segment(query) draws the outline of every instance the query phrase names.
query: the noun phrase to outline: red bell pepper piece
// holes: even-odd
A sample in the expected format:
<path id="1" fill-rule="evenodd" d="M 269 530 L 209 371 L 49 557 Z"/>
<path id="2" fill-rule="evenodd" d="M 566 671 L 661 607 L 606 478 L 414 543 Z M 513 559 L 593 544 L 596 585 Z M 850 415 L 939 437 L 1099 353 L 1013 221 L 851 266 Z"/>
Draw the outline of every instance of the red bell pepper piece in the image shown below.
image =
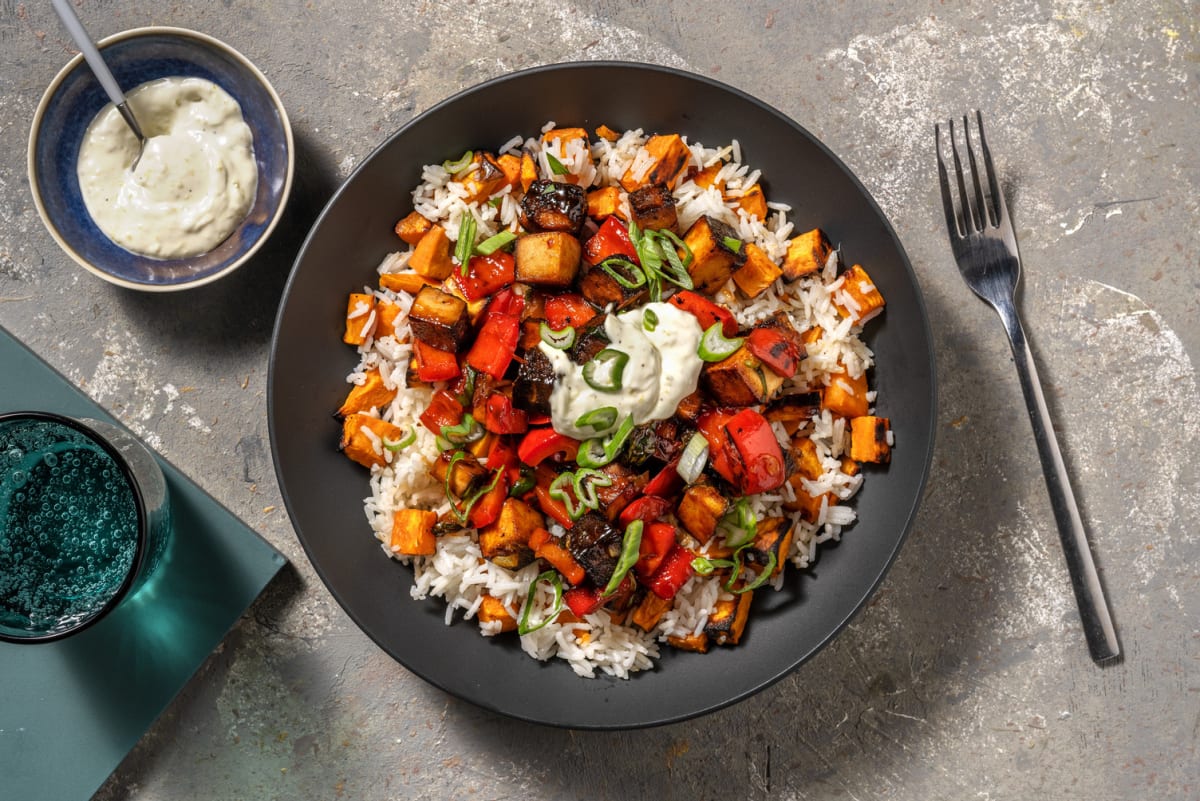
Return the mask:
<path id="1" fill-rule="evenodd" d="M 464 409 L 462 405 L 447 389 L 440 389 L 434 393 L 426 410 L 419 416 L 423 425 L 435 434 L 440 434 L 444 426 L 454 426 L 461 423 Z"/>
<path id="2" fill-rule="evenodd" d="M 472 508 L 469 514 L 470 525 L 475 528 L 486 526 L 496 521 L 499 517 L 504 503 L 508 496 L 509 482 L 506 473 L 501 473 L 495 487 L 478 500 Z"/>
<path id="3" fill-rule="evenodd" d="M 417 378 L 422 381 L 431 383 L 450 380 L 458 377 L 461 373 L 456 354 L 452 352 L 438 349 L 418 339 L 414 341 L 417 364 Z"/>
<path id="4" fill-rule="evenodd" d="M 622 528 L 626 527 L 635 520 L 641 520 L 645 523 L 650 523 L 660 518 L 673 508 L 672 502 L 668 498 L 646 495 L 631 502 L 620 514 L 618 519 Z"/>
<path id="5" fill-rule="evenodd" d="M 706 330 L 717 322 L 721 323 L 724 336 L 729 337 L 735 337 L 738 331 L 738 325 L 733 315 L 730 311 L 699 294 L 689 290 L 681 290 L 670 297 L 668 302 L 680 309 L 689 313 L 696 317 L 702 330 Z"/>
<path id="6" fill-rule="evenodd" d="M 626 224 L 614 215 L 607 218 L 594 235 L 586 241 L 584 248 L 584 259 L 588 264 L 595 265 L 612 256 L 624 256 L 636 263 L 640 264 L 636 248 L 631 241 Z"/>
<path id="7" fill-rule="evenodd" d="M 738 412 L 727 424 L 729 436 L 741 458 L 742 472 L 740 487 L 744 494 L 754 494 L 778 488 L 782 485 L 786 477 L 784 459 L 777 437 L 769 422 L 762 414 L 752 408 L 745 408 Z"/>
<path id="8" fill-rule="evenodd" d="M 511 484 L 515 483 L 520 473 L 520 466 L 518 454 L 516 449 L 507 437 L 502 436 L 494 438 L 487 455 L 487 466 L 490 471 L 503 467 L 505 470 Z"/>
<path id="9" fill-rule="evenodd" d="M 663 600 L 671 600 L 694 573 L 692 562 L 695 556 L 691 551 L 676 544 L 668 553 L 661 563 L 646 582 L 648 588 Z"/>
<path id="10" fill-rule="evenodd" d="M 528 414 L 523 410 L 515 408 L 510 397 L 501 393 L 493 393 L 487 398 L 484 426 L 488 431 L 499 434 L 516 434 L 525 433 L 528 429 Z"/>
<path id="11" fill-rule="evenodd" d="M 773 371 L 784 378 L 790 378 L 795 375 L 801 358 L 797 347 L 781 331 L 771 328 L 755 328 L 749 334 L 746 340 L 747 349 Z"/>
<path id="12" fill-rule="evenodd" d="M 501 250 L 486 256 L 474 256 L 470 258 L 466 276 L 456 270 L 453 274 L 453 279 L 458 285 L 467 300 L 473 301 L 490 296 L 515 282 L 515 262 L 513 256 Z"/>
<path id="13" fill-rule="evenodd" d="M 709 443 L 709 464 L 725 479 L 736 486 L 740 486 L 742 470 L 741 455 L 729 439 L 728 424 L 738 413 L 722 409 L 715 409 L 701 414 L 696 424 Z"/>
<path id="14" fill-rule="evenodd" d="M 525 308 L 525 298 L 511 288 L 506 288 L 495 294 L 487 308 L 488 314 L 508 314 L 520 318 Z"/>
<path id="15" fill-rule="evenodd" d="M 573 461 L 576 457 L 580 445 L 579 441 L 567 437 L 548 427 L 530 430 L 518 445 L 518 454 L 522 462 L 531 466 L 535 466 L 545 459 L 557 453 L 562 453 L 565 459 Z"/>
<path id="16" fill-rule="evenodd" d="M 669 463 L 653 478 L 649 481 L 643 489 L 644 495 L 668 498 L 672 497 L 683 488 L 683 481 L 677 470 L 679 460 L 675 459 Z"/>
<path id="17" fill-rule="evenodd" d="M 547 296 L 544 302 L 544 313 L 547 324 L 552 330 L 560 331 L 569 326 L 576 328 L 583 326 L 594 318 L 598 312 L 583 296 L 571 293 Z"/>
<path id="18" fill-rule="evenodd" d="M 668 523 L 654 522 L 645 527 L 639 550 L 639 557 L 634 568 L 638 575 L 645 583 L 657 570 L 666 556 L 676 544 L 676 530 L 674 526 Z"/>
<path id="19" fill-rule="evenodd" d="M 576 587 L 563 591 L 563 600 L 574 615 L 579 618 L 594 612 L 603 605 L 604 600 L 601 596 L 601 589 L 594 587 Z"/>
<path id="20" fill-rule="evenodd" d="M 498 379 L 503 377 L 515 354 L 520 335 L 520 319 L 516 315 L 488 310 L 487 315 L 474 343 L 466 356 L 466 361 L 469 365 Z"/>
<path id="21" fill-rule="evenodd" d="M 535 494 L 542 511 L 551 517 L 567 529 L 573 528 L 574 523 L 571 519 L 564 504 L 556 499 L 550 496 L 548 487 L 537 485 L 535 489 Z"/>

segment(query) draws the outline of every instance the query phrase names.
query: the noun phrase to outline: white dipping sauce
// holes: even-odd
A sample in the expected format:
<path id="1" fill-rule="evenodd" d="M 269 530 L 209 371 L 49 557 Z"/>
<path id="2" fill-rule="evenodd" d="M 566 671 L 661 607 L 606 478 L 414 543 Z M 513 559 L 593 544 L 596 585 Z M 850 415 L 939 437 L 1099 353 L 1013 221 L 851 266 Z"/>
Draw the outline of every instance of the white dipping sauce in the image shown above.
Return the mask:
<path id="1" fill-rule="evenodd" d="M 573 363 L 565 351 L 554 349 L 543 341 L 539 346 L 554 367 L 556 378 L 550 400 L 553 428 L 560 433 L 578 439 L 587 439 L 613 431 L 631 413 L 636 424 L 671 417 L 682 399 L 695 391 L 703 364 L 696 351 L 703 332 L 695 316 L 668 303 L 649 303 L 642 307 L 620 314 L 609 314 L 605 321 L 605 329 L 611 341 L 607 347 L 621 351 L 630 357 L 623 371 L 620 390 L 613 392 L 597 390 L 584 381 L 582 366 Z M 579 428 L 574 424 L 584 413 L 604 407 L 615 407 L 618 413 L 614 424 L 607 429 Z M 653 331 L 646 331 L 643 314 L 650 309 L 659 320 Z"/>
<path id="2" fill-rule="evenodd" d="M 138 141 L 113 105 L 107 105 L 87 128 L 76 167 L 84 203 L 99 228 L 113 241 L 127 250 L 159 259 L 174 259 L 198 255 L 214 249 L 238 227 L 253 205 L 258 179 L 251 132 L 236 101 L 217 85 L 204 79 L 171 77 L 142 84 L 127 95 L 127 101 L 148 141 L 135 170 L 130 169 L 138 150 Z"/>

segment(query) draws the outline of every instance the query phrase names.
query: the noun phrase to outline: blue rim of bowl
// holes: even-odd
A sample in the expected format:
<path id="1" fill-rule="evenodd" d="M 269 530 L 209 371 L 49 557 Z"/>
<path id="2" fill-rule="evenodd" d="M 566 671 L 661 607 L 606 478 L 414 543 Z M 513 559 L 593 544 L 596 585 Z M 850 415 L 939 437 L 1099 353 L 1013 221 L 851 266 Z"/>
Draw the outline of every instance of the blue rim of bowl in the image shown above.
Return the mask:
<path id="1" fill-rule="evenodd" d="M 134 557 L 127 573 L 118 589 L 101 608 L 87 618 L 65 629 L 27 636 L 6 634 L 0 627 L 0 642 L 20 644 L 35 644 L 56 641 L 76 634 L 99 622 L 115 609 L 128 595 L 146 559 L 150 534 L 150 522 L 143 494 L 132 467 L 122 453 L 102 435 L 85 423 L 72 417 L 52 412 L 40 411 L 15 411 L 0 414 L 0 424 L 21 421 L 54 423 L 71 429 L 81 434 L 103 450 L 124 477 L 130 489 L 136 509 L 137 529 L 137 538 Z"/>
<path id="2" fill-rule="evenodd" d="M 56 75 L 43 94 L 32 119 L 27 148 L 27 176 L 36 209 L 46 229 L 64 252 L 81 267 L 109 283 L 134 290 L 153 292 L 170 292 L 201 286 L 217 280 L 236 270 L 249 260 L 267 240 L 282 217 L 289 199 L 294 177 L 295 157 L 294 139 L 291 124 L 281 98 L 263 73 L 237 49 L 209 35 L 188 29 L 168 26 L 146 26 L 119 32 L 96 42 L 101 53 L 107 47 L 126 40 L 148 36 L 163 35 L 190 38 L 226 53 L 249 71 L 268 93 L 279 116 L 287 147 L 287 169 L 277 208 L 257 239 L 244 253 L 221 269 L 193 280 L 170 283 L 155 283 L 131 281 L 97 268 L 67 242 L 49 216 L 39 188 L 36 160 L 37 138 L 47 108 L 62 82 L 85 62 L 81 54 L 76 54 Z"/>

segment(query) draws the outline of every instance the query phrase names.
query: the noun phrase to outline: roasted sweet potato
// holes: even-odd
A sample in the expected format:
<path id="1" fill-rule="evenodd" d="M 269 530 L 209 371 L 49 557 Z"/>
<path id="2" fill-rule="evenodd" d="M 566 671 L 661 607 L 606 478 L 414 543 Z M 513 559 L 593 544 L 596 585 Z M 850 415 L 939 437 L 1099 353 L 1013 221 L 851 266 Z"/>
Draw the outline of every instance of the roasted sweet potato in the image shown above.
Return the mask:
<path id="1" fill-rule="evenodd" d="M 472 160 L 472 170 L 463 178 L 462 183 L 467 192 L 465 199 L 469 202 L 483 202 L 505 186 L 507 179 L 506 175 L 494 155 L 481 151 L 474 154 Z"/>
<path id="2" fill-rule="evenodd" d="M 388 389 L 385 385 L 378 369 L 372 369 L 365 373 L 366 379 L 362 385 L 353 385 L 341 407 L 336 411 L 335 416 L 341 419 L 351 414 L 368 411 L 373 408 L 379 408 L 391 403 L 397 393 L 397 389 Z"/>
<path id="3" fill-rule="evenodd" d="M 518 498 L 507 498 L 497 520 L 479 530 L 479 544 L 482 555 L 498 565 L 511 569 L 518 569 L 531 561 L 534 555 L 528 543 L 534 531 L 545 526 L 545 519 L 539 511 Z"/>
<path id="4" fill-rule="evenodd" d="M 753 243 L 747 242 L 744 247 L 746 259 L 744 264 L 731 275 L 739 290 L 748 297 L 753 298 L 758 296 L 774 283 L 782 274 L 782 269 L 776 265 L 762 249 Z"/>
<path id="5" fill-rule="evenodd" d="M 433 464 L 431 473 L 438 482 L 445 486 L 449 474 L 449 486 L 454 495 L 459 498 L 466 497 L 476 490 L 485 485 L 489 477 L 489 473 L 474 456 L 467 456 L 455 462 L 451 471 L 450 466 L 452 452 L 444 452 Z"/>
<path id="6" fill-rule="evenodd" d="M 713 535 L 720 519 L 729 509 L 729 501 L 722 492 L 712 485 L 697 483 L 687 488 L 677 508 L 677 517 L 685 529 L 701 543 L 706 543 Z"/>
<path id="7" fill-rule="evenodd" d="M 813 229 L 795 237 L 790 241 L 782 267 L 783 276 L 788 281 L 794 281 L 801 277 L 815 273 L 823 268 L 833 248 L 823 231 L 819 229 Z"/>
<path id="8" fill-rule="evenodd" d="M 644 281 L 642 287 L 632 288 L 624 286 L 608 271 L 614 271 L 628 278 L 637 268 L 633 263 L 618 256 L 607 259 L 607 268 L 596 266 L 585 267 L 580 283 L 580 293 L 593 305 L 603 308 L 611 304 L 619 309 L 631 304 L 639 303 L 648 297 L 648 291 Z"/>
<path id="9" fill-rule="evenodd" d="M 678 649 L 702 653 L 706 653 L 708 649 L 708 635 L 702 631 L 702 632 L 684 637 L 674 636 L 668 636 L 668 644 Z"/>
<path id="10" fill-rule="evenodd" d="M 756 183 L 745 190 L 742 195 L 734 199 L 735 208 L 740 209 L 750 215 L 764 221 L 767 217 L 768 208 L 764 194 L 760 185 Z"/>
<path id="11" fill-rule="evenodd" d="M 579 240 L 569 232 L 552 231 L 525 235 L 517 239 L 515 249 L 515 275 L 518 282 L 542 286 L 567 287 L 573 283 L 580 265 L 582 250 Z"/>
<path id="12" fill-rule="evenodd" d="M 376 300 L 373 295 L 361 293 L 350 293 L 348 298 L 343 341 L 347 344 L 358 346 L 363 344 L 372 333 L 376 323 L 377 315 L 375 314 Z"/>
<path id="13" fill-rule="evenodd" d="M 376 306 L 377 320 L 374 335 L 377 338 L 395 335 L 395 321 L 402 311 L 401 305 L 395 303 L 380 301 Z"/>
<path id="14" fill-rule="evenodd" d="M 706 215 L 697 219 L 684 235 L 683 240 L 692 253 L 693 260 L 688 269 L 697 292 L 712 294 L 721 288 L 745 261 L 745 249 L 736 232 L 723 222 Z M 737 250 L 730 246 L 736 242 Z"/>
<path id="15" fill-rule="evenodd" d="M 653 592 L 646 592 L 641 601 L 631 615 L 630 622 L 643 630 L 648 632 L 656 626 L 667 610 L 671 608 L 673 602 L 661 598 Z"/>
<path id="16" fill-rule="evenodd" d="M 436 538 L 433 530 L 437 522 L 436 512 L 414 509 L 401 509 L 394 513 L 388 548 L 394 553 L 412 556 L 420 556 L 433 555 L 436 551 Z"/>
<path id="17" fill-rule="evenodd" d="M 587 210 L 588 216 L 601 221 L 614 214 L 618 214 L 620 207 L 620 190 L 613 185 L 595 189 L 587 193 Z"/>
<path id="18" fill-rule="evenodd" d="M 433 223 L 418 212 L 414 211 L 397 222 L 394 230 L 398 237 L 409 245 L 417 245 L 421 239 L 432 227 Z"/>
<path id="19" fill-rule="evenodd" d="M 858 325 L 864 324 L 882 312 L 884 305 L 884 299 L 867 272 L 857 263 L 843 273 L 844 282 L 839 292 L 835 294 L 835 305 L 842 316 L 852 319 Z M 842 291 L 846 294 L 846 298 L 840 297 Z"/>
<path id="20" fill-rule="evenodd" d="M 769 402 L 783 388 L 784 378 L 767 366 L 744 345 L 730 356 L 718 362 L 709 363 L 704 366 L 701 376 L 703 384 L 720 404 L 728 406 L 747 406 Z"/>
<path id="21" fill-rule="evenodd" d="M 414 272 L 401 272 L 397 273 L 385 273 L 379 276 L 379 284 L 381 288 L 395 292 L 402 291 L 414 296 L 425 286 L 433 285 L 434 281 Z"/>
<path id="22" fill-rule="evenodd" d="M 499 598 L 489 595 L 484 595 L 477 613 L 478 619 L 484 623 L 499 623 L 499 632 L 505 632 L 515 631 L 518 627 L 518 622 Z"/>
<path id="23" fill-rule="evenodd" d="M 410 309 L 409 320 L 414 337 L 444 351 L 457 351 L 465 341 L 471 330 L 471 325 L 466 301 L 432 286 L 426 286 L 419 291 Z"/>
<path id="24" fill-rule="evenodd" d="M 649 184 L 663 183 L 672 189 L 685 171 L 691 156 L 690 150 L 678 134 L 652 136 L 646 143 L 619 182 L 628 192 Z"/>
<path id="25" fill-rule="evenodd" d="M 409 267 L 423 277 L 440 281 L 448 277 L 455 267 L 451 257 L 451 242 L 441 225 L 433 225 L 418 242 L 408 262 Z"/>
<path id="26" fill-rule="evenodd" d="M 773 563 L 771 576 L 778 575 L 783 569 L 790 551 L 794 528 L 789 520 L 783 517 L 773 517 L 758 521 L 756 535 L 752 544 L 745 552 L 747 560 L 765 568 Z"/>
<path id="27" fill-rule="evenodd" d="M 704 630 L 710 639 L 720 645 L 736 645 L 743 634 L 749 615 L 752 599 L 752 591 L 747 591 L 729 598 L 719 599 L 710 614 Z"/>
<path id="28" fill-rule="evenodd" d="M 830 376 L 830 383 L 822 390 L 822 407 L 838 415 L 849 418 L 859 417 L 868 414 L 869 404 L 867 398 L 868 384 L 865 372 L 854 379 L 843 369 L 841 371 Z"/>
<path id="29" fill-rule="evenodd" d="M 891 447 L 889 443 L 890 422 L 888 418 L 872 416 L 862 416 L 851 419 L 851 439 L 849 453 L 851 458 L 860 462 L 889 463 Z"/>
<path id="30" fill-rule="evenodd" d="M 404 436 L 406 432 L 402 429 L 381 419 L 362 413 L 353 413 L 344 418 L 342 435 L 338 448 L 350 459 L 366 467 L 383 466 L 386 462 L 384 442 L 399 442 Z"/>

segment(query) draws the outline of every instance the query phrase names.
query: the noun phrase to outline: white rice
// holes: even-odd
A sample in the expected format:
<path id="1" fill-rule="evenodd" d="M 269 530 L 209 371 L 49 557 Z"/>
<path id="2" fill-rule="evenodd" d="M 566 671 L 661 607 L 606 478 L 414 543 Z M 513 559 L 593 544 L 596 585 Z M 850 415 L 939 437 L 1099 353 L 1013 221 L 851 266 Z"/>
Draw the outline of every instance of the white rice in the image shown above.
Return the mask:
<path id="1" fill-rule="evenodd" d="M 446 604 L 445 621 L 476 619 L 484 596 L 494 596 L 518 620 L 540 567 L 537 562 L 515 571 L 497 566 L 482 556 L 472 530 L 440 536 L 433 557 L 408 557 L 392 552 L 389 542 L 394 511 L 417 507 L 445 514 L 450 510 L 441 483 L 432 477 L 431 468 L 439 455 L 435 437 L 417 420 L 433 395 L 428 388 L 407 386 L 407 368 L 413 352 L 407 316 L 413 300 L 407 293 L 367 289 L 383 301 L 401 305 L 393 336 L 373 338 L 376 316 L 364 303 L 350 317 L 366 317 L 362 330 L 369 338 L 358 348 L 361 359 L 346 381 L 361 385 L 370 369 L 378 369 L 386 387 L 403 389 L 387 407 L 370 412 L 417 435 L 413 445 L 394 453 L 368 432 L 377 453 L 383 453 L 389 464 L 372 469 L 364 511 L 385 553 L 413 568 L 413 598 L 441 597 Z M 702 633 L 718 600 L 733 598 L 721 586 L 722 578 L 693 576 L 677 594 L 673 605 L 649 634 L 631 625 L 617 625 L 603 609 L 579 621 L 561 615 L 520 638 L 523 650 L 535 659 L 563 658 L 580 677 L 601 674 L 622 678 L 653 667 L 661 641 Z M 785 391 L 804 392 L 827 385 L 842 371 L 856 380 L 873 364 L 873 354 L 860 337 L 863 322 L 843 317 L 838 309 L 861 310 L 837 276 L 840 252 L 834 251 L 820 273 L 789 284 L 780 281 L 749 302 L 737 297 L 731 281 L 715 298 L 732 308 L 740 325 L 749 326 L 785 309 L 800 331 L 820 326 L 821 336 L 809 345 L 796 375 L 786 383 Z M 861 487 L 864 476 L 844 474 L 840 465 L 848 440 L 845 421 L 824 411 L 812 417 L 810 433 L 824 472 L 815 480 L 802 479 L 801 490 L 823 499 L 815 524 L 784 508 L 796 498 L 796 489 L 788 482 L 776 493 L 752 497 L 750 506 L 758 518 L 787 517 L 794 528 L 789 561 L 800 569 L 813 564 L 819 543 L 838 539 L 857 517 L 847 502 Z M 782 260 L 794 228 L 788 205 L 771 201 L 767 221 L 738 210 L 736 200 L 762 177 L 742 162 L 737 140 L 717 149 L 690 142 L 691 165 L 697 169 L 723 163 L 712 186 L 704 188 L 687 178 L 674 191 L 681 231 L 705 214 L 731 225 L 744 241 L 757 243 L 776 263 Z M 531 155 L 544 175 L 552 175 L 548 155 L 554 155 L 584 187 L 616 184 L 627 171 L 642 175 L 652 166 L 642 147 L 649 138 L 640 128 L 623 133 L 614 143 L 599 138 L 588 148 L 582 140 L 544 144 L 540 137 L 512 137 L 498 152 Z M 412 193 L 414 210 L 440 224 L 454 241 L 467 214 L 475 217 L 478 239 L 519 227 L 520 200 L 506 187 L 489 199 L 469 204 L 465 187 L 441 165 L 424 166 L 421 183 Z M 530 618 L 542 622 L 552 610 L 555 594 L 546 581 L 535 586 Z M 387 254 L 378 267 L 379 274 L 405 271 L 412 249 Z M 491 637 L 499 632 L 500 624 L 479 622 L 480 633 Z M 627 192 L 620 191 L 621 205 L 628 211 Z M 777 425 L 777 436 L 786 443 L 787 433 Z M 562 536 L 561 526 L 551 524 L 551 533 Z"/>

